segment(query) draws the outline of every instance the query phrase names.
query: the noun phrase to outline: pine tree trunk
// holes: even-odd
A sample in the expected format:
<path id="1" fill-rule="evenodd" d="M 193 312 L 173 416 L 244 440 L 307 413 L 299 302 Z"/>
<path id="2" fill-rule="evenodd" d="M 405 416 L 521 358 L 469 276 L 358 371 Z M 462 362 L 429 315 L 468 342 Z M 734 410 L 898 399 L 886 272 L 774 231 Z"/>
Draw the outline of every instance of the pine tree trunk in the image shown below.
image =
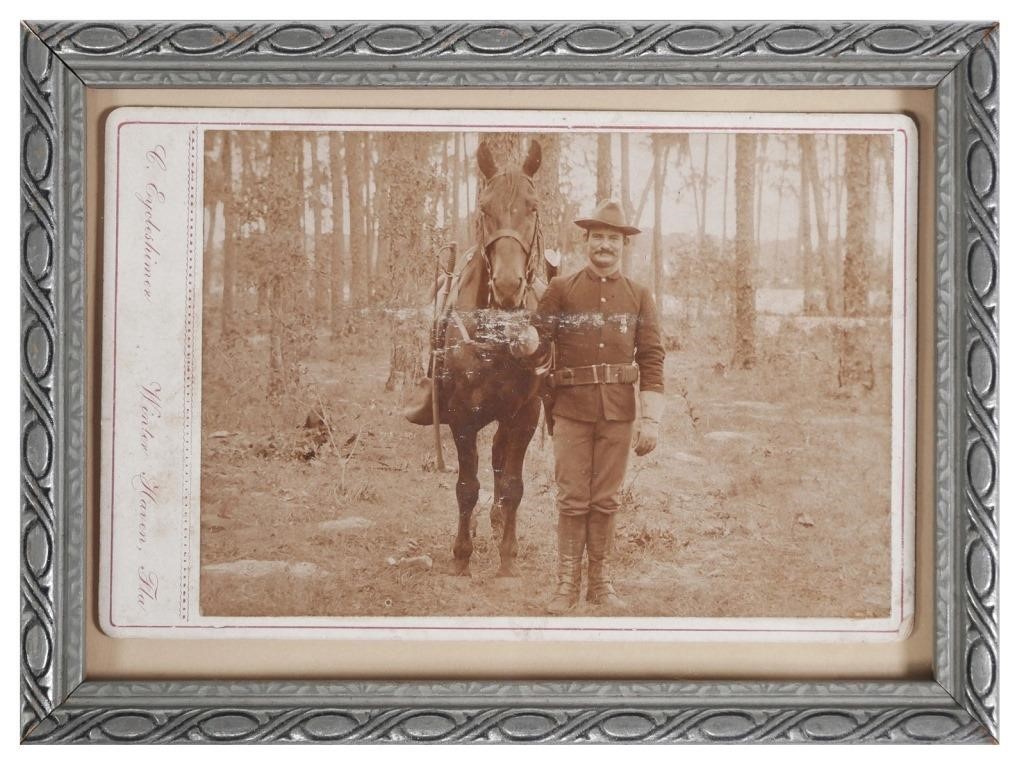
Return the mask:
<path id="1" fill-rule="evenodd" d="M 635 215 L 635 220 L 638 221 L 642 219 L 649 199 L 655 176 L 655 171 L 653 166 L 648 176 L 641 194 L 636 214 Z"/>
<path id="2" fill-rule="evenodd" d="M 303 176 L 301 172 L 302 146 L 297 133 L 288 131 L 273 131 L 270 135 L 270 178 L 277 181 L 276 198 L 268 211 L 266 241 L 273 260 L 268 266 L 269 287 L 268 306 L 270 331 L 268 397 L 272 402 L 279 403 L 283 395 L 297 385 L 297 369 L 292 363 L 294 349 L 288 338 L 290 327 L 297 319 L 288 312 L 297 304 L 288 294 L 295 294 L 304 281 L 303 258 Z"/>
<path id="3" fill-rule="evenodd" d="M 329 281 L 330 327 L 335 334 L 342 328 L 344 311 L 343 269 L 342 262 L 344 250 L 344 229 L 343 214 L 345 206 L 345 170 L 347 163 L 351 160 L 350 153 L 343 145 L 344 138 L 342 133 L 336 131 L 329 133 L 331 224 Z M 348 182 L 351 188 L 351 177 Z"/>
<path id="4" fill-rule="evenodd" d="M 824 287 L 826 298 L 826 308 L 831 315 L 838 313 L 838 295 L 830 275 L 828 254 L 829 244 L 829 234 L 824 192 L 819 169 L 819 162 L 816 145 L 816 137 L 807 135 L 800 138 L 807 153 L 806 167 L 811 197 L 815 213 L 814 219 L 817 236 L 817 247 L 816 252 L 817 266 L 815 271 Z"/>
<path id="5" fill-rule="evenodd" d="M 376 293 L 376 285 L 379 256 L 379 225 L 380 207 L 378 199 L 379 193 L 379 177 L 373 168 L 373 150 L 375 141 L 370 133 L 365 133 L 364 138 L 363 169 L 363 177 L 365 188 L 364 208 L 365 214 L 364 228 L 366 240 L 366 295 L 371 302 Z"/>
<path id="6" fill-rule="evenodd" d="M 461 231 L 461 217 L 460 193 L 462 182 L 462 160 L 460 154 L 460 134 L 455 132 L 452 136 L 451 181 L 451 192 L 449 208 L 451 222 L 448 230 L 451 242 L 458 242 Z"/>
<path id="7" fill-rule="evenodd" d="M 709 156 L 710 134 L 703 134 L 704 143 L 703 160 L 703 165 L 700 180 L 701 191 L 700 214 L 700 225 L 698 233 L 698 253 L 701 260 L 705 260 L 705 246 L 707 231 L 707 217 L 709 186 L 709 178 L 708 174 Z"/>
<path id="8" fill-rule="evenodd" d="M 630 157 L 630 134 L 624 131 L 620 136 L 620 178 L 621 202 L 627 223 L 635 225 L 631 196 Z M 626 247 L 623 252 L 621 268 L 622 274 L 631 275 L 631 263 L 632 251 L 631 247 Z"/>
<path id="9" fill-rule="evenodd" d="M 831 243 L 830 254 L 832 258 L 828 258 L 829 279 L 835 299 L 835 314 L 843 314 L 842 275 L 843 245 L 843 234 L 840 223 L 843 219 L 842 205 L 844 180 L 843 170 L 840 164 L 840 136 L 834 135 L 830 137 L 833 143 L 833 167 L 834 171 L 832 179 L 833 205 L 833 213 L 836 224 L 835 236 Z"/>
<path id="10" fill-rule="evenodd" d="M 844 240 L 843 273 L 843 314 L 848 317 L 864 317 L 867 313 L 867 266 L 870 142 L 869 136 L 850 134 L 845 137 L 846 232 Z M 856 383 L 870 390 L 874 385 L 874 373 L 870 351 L 870 341 L 867 328 L 858 324 L 847 324 L 842 330 L 840 336 L 839 387 L 846 388 Z"/>
<path id="11" fill-rule="evenodd" d="M 284 339 L 285 330 L 283 323 L 284 304 L 283 299 L 282 279 L 278 274 L 270 278 L 268 294 L 268 304 L 270 329 L 269 338 L 269 361 L 268 398 L 271 402 L 276 404 L 280 402 L 286 388 L 285 378 Z"/>
<path id="12" fill-rule="evenodd" d="M 816 260 L 811 236 L 810 217 L 810 172 L 808 167 L 812 157 L 813 147 L 813 137 L 809 134 L 801 134 L 798 138 L 800 165 L 800 183 L 798 233 L 797 237 L 801 260 L 803 299 L 803 311 L 808 314 L 817 312 L 819 308 L 815 299 L 817 283 L 815 276 Z"/>
<path id="13" fill-rule="evenodd" d="M 850 134 L 845 137 L 847 163 L 845 177 L 847 198 L 846 203 L 846 230 L 843 266 L 843 304 L 845 316 L 864 316 L 867 309 L 867 214 L 869 167 L 869 140 L 866 136 Z"/>
<path id="14" fill-rule="evenodd" d="M 239 240 L 237 206 L 235 198 L 234 165 L 234 151 L 235 141 L 233 132 L 225 131 L 221 149 L 221 164 L 224 194 L 223 201 L 224 235 L 222 254 L 222 291 L 221 314 L 221 335 L 226 338 L 234 332 L 234 319 L 235 309 L 234 305 L 236 258 L 236 246 Z M 243 146 L 243 163 L 245 162 Z"/>
<path id="15" fill-rule="evenodd" d="M 465 240 L 467 244 L 473 242 L 473 210 L 471 197 L 472 186 L 470 180 L 472 176 L 466 144 L 466 133 L 463 132 L 460 137 L 460 142 L 464 185 L 465 205 Z"/>
<path id="16" fill-rule="evenodd" d="M 596 201 L 599 205 L 602 201 L 612 197 L 612 174 L 611 151 L 611 135 L 607 133 L 600 133 L 597 138 L 597 167 L 596 190 Z"/>
<path id="17" fill-rule="evenodd" d="M 311 133 L 308 139 L 311 152 L 311 174 L 312 178 L 311 205 L 313 216 L 313 259 L 314 267 L 312 275 L 315 315 L 318 324 L 329 320 L 329 298 L 331 269 L 332 263 L 324 249 L 323 236 L 325 230 L 322 191 L 325 175 L 323 165 L 319 158 L 320 133 Z"/>
<path id="18" fill-rule="evenodd" d="M 766 174 L 767 156 L 767 143 L 770 138 L 770 134 L 759 134 L 754 140 L 754 173 L 755 177 L 754 198 L 754 239 L 757 244 L 762 243 L 762 233 L 764 194 L 764 179 Z"/>
<path id="19" fill-rule="evenodd" d="M 204 190 L 204 212 L 203 223 L 204 227 L 203 252 L 204 278 L 202 287 L 204 308 L 212 306 L 212 282 L 207 271 L 217 268 L 214 254 L 214 235 L 218 218 L 222 217 L 221 210 L 221 201 L 222 195 L 216 193 L 210 187 L 209 174 Z M 212 169 L 213 164 L 208 154 L 206 167 Z M 221 259 L 223 259 L 223 244 L 221 250 Z"/>
<path id="20" fill-rule="evenodd" d="M 534 177 L 535 187 L 537 191 L 539 216 L 544 249 L 559 249 L 559 236 L 562 226 L 562 219 L 561 215 L 563 202 L 560 190 L 561 135 L 554 133 L 543 133 L 533 137 L 539 142 L 542 152 L 542 159 L 540 167 Z"/>
<path id="21" fill-rule="evenodd" d="M 790 137 L 786 135 L 783 135 L 778 137 L 783 144 L 783 157 L 781 164 L 779 176 L 775 222 L 775 231 L 773 253 L 773 262 L 778 264 L 778 259 L 780 246 L 780 242 L 784 192 L 785 188 L 785 180 L 787 173 L 789 161 Z"/>
<path id="22" fill-rule="evenodd" d="M 729 175 L 731 155 L 730 150 L 731 139 L 729 134 L 724 134 L 724 161 L 722 207 L 722 217 L 720 237 L 720 255 L 724 262 L 727 245 L 727 222 L 728 218 L 726 213 L 728 209 Z"/>
<path id="23" fill-rule="evenodd" d="M 345 166 L 348 189 L 348 197 L 349 249 L 351 265 L 350 282 L 350 303 L 356 307 L 369 306 L 370 298 L 366 251 L 365 246 L 368 239 L 365 232 L 366 216 L 364 201 L 364 193 L 365 181 L 363 177 L 364 164 L 359 161 L 363 155 L 362 144 L 365 140 L 365 135 L 348 132 L 345 136 Z"/>
<path id="24" fill-rule="evenodd" d="M 691 148 L 690 136 L 684 133 L 679 136 L 679 165 L 682 172 L 683 158 L 685 154 L 687 165 L 689 169 L 689 183 L 694 203 L 693 208 L 696 219 L 695 232 L 699 239 L 703 226 L 703 215 L 700 194 L 698 188 L 696 169 L 694 163 Z M 683 177 L 685 184 L 685 173 Z"/>
<path id="25" fill-rule="evenodd" d="M 438 195 L 438 201 L 441 211 L 441 225 L 445 232 L 451 233 L 453 226 L 451 216 L 451 187 L 454 180 L 451 166 L 452 164 L 448 149 L 450 136 L 446 133 L 440 142 L 441 170 L 443 186 Z"/>
<path id="26" fill-rule="evenodd" d="M 757 137 L 749 134 L 736 134 L 735 186 L 736 192 L 736 252 L 735 295 L 735 353 L 734 364 L 745 369 L 753 367 L 755 360 L 755 310 L 752 277 L 752 266 L 755 260 L 756 245 L 754 223 L 754 176 Z"/>
<path id="27" fill-rule="evenodd" d="M 437 186 L 432 167 L 422 161 L 433 151 L 434 137 L 422 134 L 385 134 L 380 137 L 378 169 L 382 198 L 378 202 L 382 209 L 381 221 L 380 288 L 386 299 L 391 340 L 391 359 L 385 389 L 390 391 L 400 386 L 416 383 L 423 374 L 423 357 L 426 346 L 426 327 L 408 310 L 429 299 L 422 288 L 433 279 L 434 263 L 429 257 L 429 242 L 425 234 L 428 224 L 426 219 L 431 190 Z"/>
<path id="28" fill-rule="evenodd" d="M 664 161 L 667 155 L 666 137 L 655 133 L 652 137 L 653 164 L 654 223 L 652 237 L 652 261 L 654 292 L 659 316 L 663 316 L 663 281 L 662 207 L 665 177 L 664 166 Z"/>

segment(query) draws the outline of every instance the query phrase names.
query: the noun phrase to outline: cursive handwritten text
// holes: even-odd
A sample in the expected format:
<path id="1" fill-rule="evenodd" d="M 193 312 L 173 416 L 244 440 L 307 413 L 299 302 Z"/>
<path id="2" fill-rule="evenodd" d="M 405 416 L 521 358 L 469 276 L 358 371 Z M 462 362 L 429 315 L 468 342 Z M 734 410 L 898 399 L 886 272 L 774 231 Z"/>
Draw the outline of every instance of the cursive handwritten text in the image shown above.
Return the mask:
<path id="1" fill-rule="evenodd" d="M 136 493 L 136 512 L 137 516 L 136 539 L 137 549 L 141 551 L 147 540 L 148 535 L 149 517 L 155 510 L 158 500 L 159 486 L 148 477 L 145 472 L 140 472 L 132 478 L 132 486 Z"/>
<path id="2" fill-rule="evenodd" d="M 144 452 L 148 453 L 150 444 L 154 440 L 158 422 L 162 415 L 161 386 L 158 382 L 154 381 L 146 385 L 141 385 L 140 390 L 141 399 L 140 410 L 140 445 Z"/>
<path id="3" fill-rule="evenodd" d="M 159 240 L 162 230 L 158 222 L 157 207 L 166 203 L 166 194 L 155 181 L 149 181 L 142 190 L 135 193 L 136 198 L 142 206 L 143 224 L 143 291 L 147 301 L 152 301 L 155 268 L 161 255 Z M 147 169 L 155 168 L 162 172 L 167 172 L 166 151 L 162 145 L 158 145 L 146 152 Z"/>
<path id="4" fill-rule="evenodd" d="M 159 579 L 156 573 L 148 570 L 143 565 L 138 568 L 137 595 L 136 599 L 139 607 L 144 609 L 148 602 L 156 601 L 158 595 Z"/>

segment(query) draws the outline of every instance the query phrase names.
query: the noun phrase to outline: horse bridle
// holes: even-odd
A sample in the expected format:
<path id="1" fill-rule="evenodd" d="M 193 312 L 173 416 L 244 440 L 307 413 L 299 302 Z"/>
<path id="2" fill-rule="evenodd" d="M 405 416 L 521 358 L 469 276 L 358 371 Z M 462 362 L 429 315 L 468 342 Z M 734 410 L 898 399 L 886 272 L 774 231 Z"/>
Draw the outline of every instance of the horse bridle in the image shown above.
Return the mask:
<path id="1" fill-rule="evenodd" d="M 481 241 L 480 248 L 485 268 L 487 272 L 488 298 L 488 306 L 493 301 L 493 270 L 489 250 L 492 245 L 499 240 L 507 238 L 515 240 L 527 255 L 527 270 L 522 301 L 525 301 L 526 291 L 534 282 L 538 256 L 540 252 L 539 242 L 541 238 L 539 211 L 534 211 L 534 235 L 531 242 L 527 243 L 518 230 L 509 228 L 497 229 Z M 536 192 L 533 180 L 523 174 L 532 191 Z M 487 187 L 500 176 L 508 176 L 507 172 L 493 176 L 488 182 Z M 483 228 L 481 224 L 481 237 L 483 234 Z"/>

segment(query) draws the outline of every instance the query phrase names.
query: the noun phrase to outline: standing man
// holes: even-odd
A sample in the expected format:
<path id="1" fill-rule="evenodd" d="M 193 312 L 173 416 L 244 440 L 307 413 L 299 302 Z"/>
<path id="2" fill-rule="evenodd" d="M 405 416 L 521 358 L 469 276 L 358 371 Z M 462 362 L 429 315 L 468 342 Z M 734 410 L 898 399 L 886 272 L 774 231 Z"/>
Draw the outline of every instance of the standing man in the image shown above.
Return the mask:
<path id="1" fill-rule="evenodd" d="M 606 199 L 590 217 L 574 222 L 586 231 L 587 266 L 573 275 L 554 278 L 538 303 L 536 326 L 531 326 L 512 346 L 516 354 L 546 353 L 552 343 L 555 353 L 553 427 L 558 519 L 558 580 L 555 595 L 546 608 L 549 614 L 565 614 L 578 603 L 584 550 L 588 560 L 587 601 L 622 608 L 626 604 L 615 592 L 605 566 L 632 442 L 639 457 L 655 449 L 664 403 L 663 366 L 664 354 L 655 302 L 650 289 L 621 274 L 620 265 L 629 237 L 641 231 L 626 224 L 621 205 Z M 639 381 L 641 418 L 638 436 L 633 440 L 636 409 L 635 385 Z"/>

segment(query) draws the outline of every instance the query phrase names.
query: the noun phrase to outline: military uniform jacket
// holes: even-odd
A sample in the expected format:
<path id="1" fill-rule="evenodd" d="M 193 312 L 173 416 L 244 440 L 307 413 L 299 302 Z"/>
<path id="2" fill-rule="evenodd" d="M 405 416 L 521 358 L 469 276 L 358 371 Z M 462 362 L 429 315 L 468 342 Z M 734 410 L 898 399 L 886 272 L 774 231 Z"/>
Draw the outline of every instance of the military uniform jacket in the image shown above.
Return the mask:
<path id="1" fill-rule="evenodd" d="M 664 392 L 663 375 L 664 352 L 656 306 L 650 289 L 618 273 L 602 278 L 588 265 L 573 275 L 554 278 L 541 298 L 537 310 L 537 326 L 543 349 L 553 343 L 556 351 L 556 369 L 572 368 L 601 364 L 638 364 L 640 391 Z M 553 415 L 584 421 L 632 421 L 636 416 L 636 400 L 633 384 L 614 383 L 556 387 Z"/>

